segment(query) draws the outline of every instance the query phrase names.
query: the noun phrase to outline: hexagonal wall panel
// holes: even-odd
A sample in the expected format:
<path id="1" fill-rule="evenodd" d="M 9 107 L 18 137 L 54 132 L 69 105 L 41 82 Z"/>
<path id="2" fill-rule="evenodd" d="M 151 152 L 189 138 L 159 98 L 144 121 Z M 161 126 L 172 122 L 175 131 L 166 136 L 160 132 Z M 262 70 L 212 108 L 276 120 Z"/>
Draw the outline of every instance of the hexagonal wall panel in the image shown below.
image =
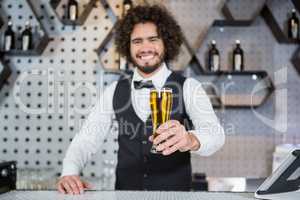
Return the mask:
<path id="1" fill-rule="evenodd" d="M 237 108 L 246 107 L 244 108 L 250 107 L 254 108 L 259 106 L 263 104 L 274 91 L 274 86 L 271 80 L 266 71 L 253 71 L 251 72 L 231 72 L 221 73 L 218 77 L 214 82 L 218 89 L 217 97 L 218 96 L 220 97 L 221 105 L 228 108 Z"/>
<path id="2" fill-rule="evenodd" d="M 257 7 L 258 11 L 254 12 L 256 17 L 247 20 L 243 19 L 235 20 L 229 19 L 221 20 L 217 19 L 210 28 L 206 36 L 203 40 L 203 45 L 199 48 L 195 54 L 195 59 L 198 63 L 199 70 L 201 74 L 206 75 L 215 76 L 216 78 L 214 82 L 219 89 L 216 94 L 220 98 L 221 106 L 226 107 L 234 108 L 241 107 L 257 107 L 263 104 L 272 93 L 274 89 L 272 81 L 264 70 L 263 67 L 272 63 L 272 47 L 274 41 L 268 27 L 265 27 L 266 30 L 258 30 L 257 38 L 257 42 L 253 42 L 253 35 L 248 33 L 252 33 L 258 24 L 263 25 L 264 23 L 262 19 L 256 16 L 259 12 L 262 6 L 260 3 Z M 219 49 L 221 58 L 221 71 L 216 73 L 208 70 L 208 54 L 209 45 L 211 40 L 217 40 L 217 48 Z M 235 40 L 241 40 L 241 45 L 245 54 L 245 58 L 244 62 L 245 68 L 243 72 L 232 72 L 232 52 L 235 47 Z M 259 95 L 251 93 L 254 87 L 258 87 L 261 84 L 260 88 L 263 88 Z M 235 84 L 235 87 L 231 87 L 231 91 L 224 90 L 224 84 L 230 82 L 230 84 Z M 244 87 L 250 87 L 247 89 L 239 90 Z M 251 26 L 252 22 L 256 25 Z"/>
<path id="3" fill-rule="evenodd" d="M 222 9 L 223 13 L 228 20 L 247 20 L 251 21 L 255 20 L 257 16 L 258 16 L 266 1 L 264 0 L 227 0 Z"/>

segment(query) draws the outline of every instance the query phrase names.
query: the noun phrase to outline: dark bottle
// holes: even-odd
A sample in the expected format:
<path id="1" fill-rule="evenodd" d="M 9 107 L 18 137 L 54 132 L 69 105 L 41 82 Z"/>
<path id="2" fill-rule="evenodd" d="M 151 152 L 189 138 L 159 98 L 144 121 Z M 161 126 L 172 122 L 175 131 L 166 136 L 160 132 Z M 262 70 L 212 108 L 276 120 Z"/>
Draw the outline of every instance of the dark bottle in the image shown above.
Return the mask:
<path id="1" fill-rule="evenodd" d="M 233 51 L 233 70 L 236 71 L 243 71 L 244 67 L 244 54 L 242 49 L 241 48 L 240 41 L 238 40 L 236 40 L 236 46 L 234 50 Z"/>
<path id="2" fill-rule="evenodd" d="M 291 39 L 295 39 L 295 40 L 299 39 L 299 19 L 296 14 L 296 10 L 294 8 L 292 11 L 292 14 L 288 21 L 288 37 Z"/>
<path id="3" fill-rule="evenodd" d="M 75 0 L 69 0 L 67 10 L 68 14 L 68 18 L 69 20 L 74 21 L 78 19 L 78 2 Z"/>
<path id="4" fill-rule="evenodd" d="M 8 26 L 4 34 L 4 51 L 9 51 L 13 49 L 15 49 L 15 34 L 12 27 L 13 27 L 13 25 L 11 21 L 9 21 L 8 24 Z"/>
<path id="5" fill-rule="evenodd" d="M 45 34 L 41 26 L 40 25 L 36 25 L 34 29 L 34 34 L 33 35 L 34 39 L 38 39 L 42 38 Z"/>
<path id="6" fill-rule="evenodd" d="M 31 27 L 29 22 L 28 20 L 25 24 L 25 28 L 21 35 L 22 46 L 22 50 L 25 51 L 33 49 L 33 40 Z"/>
<path id="7" fill-rule="evenodd" d="M 218 49 L 216 47 L 216 42 L 217 41 L 213 40 L 211 42 L 211 47 L 208 53 L 208 58 L 209 70 L 215 72 L 220 70 L 220 57 Z"/>
<path id="8" fill-rule="evenodd" d="M 130 10 L 132 7 L 132 1 L 130 0 L 124 0 L 123 3 L 123 8 L 122 17 L 123 17 L 127 14 L 128 10 Z"/>

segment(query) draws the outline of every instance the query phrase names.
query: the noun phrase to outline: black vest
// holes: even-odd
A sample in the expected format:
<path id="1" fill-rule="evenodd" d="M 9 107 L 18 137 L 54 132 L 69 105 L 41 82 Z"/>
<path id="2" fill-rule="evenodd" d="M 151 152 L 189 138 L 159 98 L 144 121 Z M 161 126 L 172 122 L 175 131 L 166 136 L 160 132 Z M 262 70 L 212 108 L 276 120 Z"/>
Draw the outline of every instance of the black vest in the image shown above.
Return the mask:
<path id="1" fill-rule="evenodd" d="M 139 118 L 135 112 L 131 102 L 131 79 L 123 79 L 118 80 L 113 99 L 113 107 L 119 126 L 118 145 L 119 143 L 118 162 L 116 170 L 116 182 L 115 189 L 120 190 L 159 190 L 166 191 L 170 190 L 179 191 L 186 191 L 190 190 L 191 184 L 191 171 L 190 152 L 180 152 L 178 151 L 168 156 L 159 155 L 150 153 L 150 151 L 152 144 L 148 139 L 152 132 L 152 125 L 151 118 L 150 115 L 146 122 L 144 122 Z M 191 127 L 191 123 L 185 110 L 183 99 L 183 86 L 185 79 L 184 77 L 173 72 L 168 78 L 164 86 L 173 89 L 173 103 L 171 115 L 171 119 L 177 120 L 186 126 L 187 130 Z"/>

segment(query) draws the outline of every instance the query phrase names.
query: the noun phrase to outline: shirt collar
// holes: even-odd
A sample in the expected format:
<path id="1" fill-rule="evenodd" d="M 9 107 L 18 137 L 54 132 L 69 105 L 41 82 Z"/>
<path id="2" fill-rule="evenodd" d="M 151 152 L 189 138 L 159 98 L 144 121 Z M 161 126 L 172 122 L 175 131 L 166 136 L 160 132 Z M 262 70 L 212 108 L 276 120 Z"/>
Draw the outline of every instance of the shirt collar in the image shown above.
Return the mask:
<path id="1" fill-rule="evenodd" d="M 139 73 L 137 68 L 135 68 L 133 76 L 132 81 L 131 87 L 134 88 L 133 83 L 135 81 L 142 81 L 140 80 L 146 81 L 151 80 L 153 84 L 156 89 L 161 89 L 165 83 L 167 79 L 171 73 L 171 70 L 168 69 L 166 63 L 162 63 L 162 65 L 158 72 L 157 72 L 152 76 L 147 78 L 143 78 Z"/>

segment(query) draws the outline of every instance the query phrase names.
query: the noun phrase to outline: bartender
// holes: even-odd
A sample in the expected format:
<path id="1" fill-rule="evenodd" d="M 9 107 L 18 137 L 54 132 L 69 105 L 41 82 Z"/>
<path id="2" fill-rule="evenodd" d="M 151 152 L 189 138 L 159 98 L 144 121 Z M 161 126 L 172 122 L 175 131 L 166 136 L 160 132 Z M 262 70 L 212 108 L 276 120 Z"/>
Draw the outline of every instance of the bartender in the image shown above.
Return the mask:
<path id="1" fill-rule="evenodd" d="M 214 112 L 210 101 L 202 87 L 200 82 L 192 78 L 187 78 L 170 70 L 170 63 L 178 56 L 183 39 L 183 34 L 177 22 L 166 9 L 157 5 L 152 6 L 137 6 L 129 10 L 126 16 L 117 24 L 115 40 L 117 51 L 129 61 L 135 68 L 132 76 L 128 78 L 122 78 L 108 86 L 100 95 L 100 99 L 79 131 L 75 136 L 66 153 L 63 163 L 62 174 L 57 184 L 58 192 L 72 194 L 80 194 L 87 188 L 92 187 L 87 183 L 81 180 L 79 174 L 85 165 L 98 150 L 110 129 L 113 119 L 117 120 L 119 126 L 118 139 L 119 146 L 115 188 L 117 190 L 137 190 L 188 191 L 191 186 L 191 152 L 203 156 L 210 156 L 223 146 L 225 138 L 223 129 Z M 156 131 L 158 135 L 153 141 L 152 132 L 151 111 L 149 101 L 150 88 L 160 89 L 166 87 L 171 88 L 173 92 L 172 119 L 160 125 Z M 162 154 L 152 154 L 150 151 L 152 144 L 157 145 L 155 149 Z"/>

